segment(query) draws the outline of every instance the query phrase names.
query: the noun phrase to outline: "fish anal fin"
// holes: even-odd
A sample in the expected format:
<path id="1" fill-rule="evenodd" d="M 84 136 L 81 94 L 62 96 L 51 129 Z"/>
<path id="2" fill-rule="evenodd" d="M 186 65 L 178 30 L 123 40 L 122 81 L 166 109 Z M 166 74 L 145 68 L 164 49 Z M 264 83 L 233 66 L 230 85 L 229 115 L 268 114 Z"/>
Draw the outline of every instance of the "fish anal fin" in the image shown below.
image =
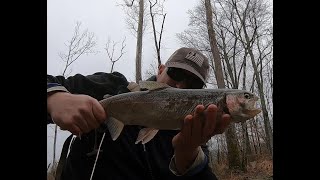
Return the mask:
<path id="1" fill-rule="evenodd" d="M 144 128 L 140 130 L 136 141 L 135 144 L 138 144 L 140 141 L 143 145 L 144 144 L 150 141 L 151 140 L 152 140 L 159 130 L 154 128 Z"/>
<path id="2" fill-rule="evenodd" d="M 120 121 L 112 117 L 109 117 L 108 121 L 107 119 L 107 125 L 108 129 L 113 141 L 114 141 L 118 138 L 122 131 L 124 126 L 124 124 Z"/>

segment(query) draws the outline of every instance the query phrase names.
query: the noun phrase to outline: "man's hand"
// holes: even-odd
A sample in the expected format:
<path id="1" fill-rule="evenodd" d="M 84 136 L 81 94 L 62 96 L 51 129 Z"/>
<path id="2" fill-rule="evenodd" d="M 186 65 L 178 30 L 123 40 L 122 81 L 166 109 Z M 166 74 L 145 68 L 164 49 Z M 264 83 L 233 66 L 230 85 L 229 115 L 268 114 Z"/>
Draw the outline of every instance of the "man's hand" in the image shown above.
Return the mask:
<path id="1" fill-rule="evenodd" d="M 66 130 L 70 131 L 73 135 L 81 135 L 82 133 L 86 133 L 90 131 L 95 128 L 99 127 L 100 124 L 106 120 L 107 115 L 105 111 L 99 102 L 95 99 L 89 96 L 85 95 L 76 95 L 65 92 L 55 92 L 47 97 L 47 112 L 51 115 L 52 119 L 62 130 Z"/>
<path id="2" fill-rule="evenodd" d="M 226 129 L 230 122 L 230 115 L 224 114 L 219 113 L 216 105 L 210 104 L 206 110 L 203 105 L 199 105 L 196 107 L 194 115 L 187 115 L 184 120 L 184 124 L 180 132 L 173 138 L 172 143 L 174 148 L 175 158 L 175 162 L 177 170 L 182 174 L 192 165 L 198 153 L 198 149 L 201 144 L 205 144 L 212 136 L 223 133 Z"/>

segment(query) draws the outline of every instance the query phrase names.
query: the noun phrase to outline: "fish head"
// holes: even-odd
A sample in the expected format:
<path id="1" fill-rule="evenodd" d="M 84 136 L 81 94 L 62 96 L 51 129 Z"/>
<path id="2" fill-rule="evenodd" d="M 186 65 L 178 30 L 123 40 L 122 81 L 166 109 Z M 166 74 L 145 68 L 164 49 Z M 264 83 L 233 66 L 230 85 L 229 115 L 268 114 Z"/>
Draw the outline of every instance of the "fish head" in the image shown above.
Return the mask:
<path id="1" fill-rule="evenodd" d="M 231 92 L 226 95 L 226 102 L 229 113 L 231 117 L 231 121 L 234 122 L 243 122 L 250 119 L 254 117 L 262 111 L 258 107 L 257 109 L 256 104 L 259 99 L 259 97 L 252 93 L 248 91 L 244 91 L 240 90 L 240 91 Z"/>

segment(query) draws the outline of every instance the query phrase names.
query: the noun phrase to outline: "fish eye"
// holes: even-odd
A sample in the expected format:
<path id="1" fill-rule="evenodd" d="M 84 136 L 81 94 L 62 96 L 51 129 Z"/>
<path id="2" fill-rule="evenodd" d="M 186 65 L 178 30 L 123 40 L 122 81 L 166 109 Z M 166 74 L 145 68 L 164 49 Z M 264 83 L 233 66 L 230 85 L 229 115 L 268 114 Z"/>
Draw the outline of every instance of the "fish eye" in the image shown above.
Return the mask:
<path id="1" fill-rule="evenodd" d="M 244 93 L 244 97 L 247 99 L 250 99 L 250 94 L 248 93 Z"/>

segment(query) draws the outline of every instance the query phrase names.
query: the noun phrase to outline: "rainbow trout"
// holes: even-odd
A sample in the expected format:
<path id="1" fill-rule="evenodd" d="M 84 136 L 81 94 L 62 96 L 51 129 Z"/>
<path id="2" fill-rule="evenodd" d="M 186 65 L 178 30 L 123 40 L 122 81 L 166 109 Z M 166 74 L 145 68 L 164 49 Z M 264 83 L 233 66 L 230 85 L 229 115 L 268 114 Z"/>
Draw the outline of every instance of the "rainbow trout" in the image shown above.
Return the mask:
<path id="1" fill-rule="evenodd" d="M 216 104 L 219 110 L 231 115 L 231 122 L 242 122 L 254 117 L 262 111 L 254 106 L 259 98 L 249 91 L 234 89 L 183 89 L 173 88 L 165 84 L 152 81 L 141 81 L 139 84 L 141 91 L 131 92 L 107 97 L 100 102 L 108 114 L 107 126 L 113 140 L 117 139 L 125 125 L 140 125 L 145 127 L 139 133 L 136 143 L 142 142 L 143 144 L 148 142 L 155 136 L 159 129 L 165 129 L 170 130 L 181 129 L 185 117 L 189 114 L 193 114 L 196 106 L 200 104 L 204 105 L 206 107 L 210 104 Z"/>

